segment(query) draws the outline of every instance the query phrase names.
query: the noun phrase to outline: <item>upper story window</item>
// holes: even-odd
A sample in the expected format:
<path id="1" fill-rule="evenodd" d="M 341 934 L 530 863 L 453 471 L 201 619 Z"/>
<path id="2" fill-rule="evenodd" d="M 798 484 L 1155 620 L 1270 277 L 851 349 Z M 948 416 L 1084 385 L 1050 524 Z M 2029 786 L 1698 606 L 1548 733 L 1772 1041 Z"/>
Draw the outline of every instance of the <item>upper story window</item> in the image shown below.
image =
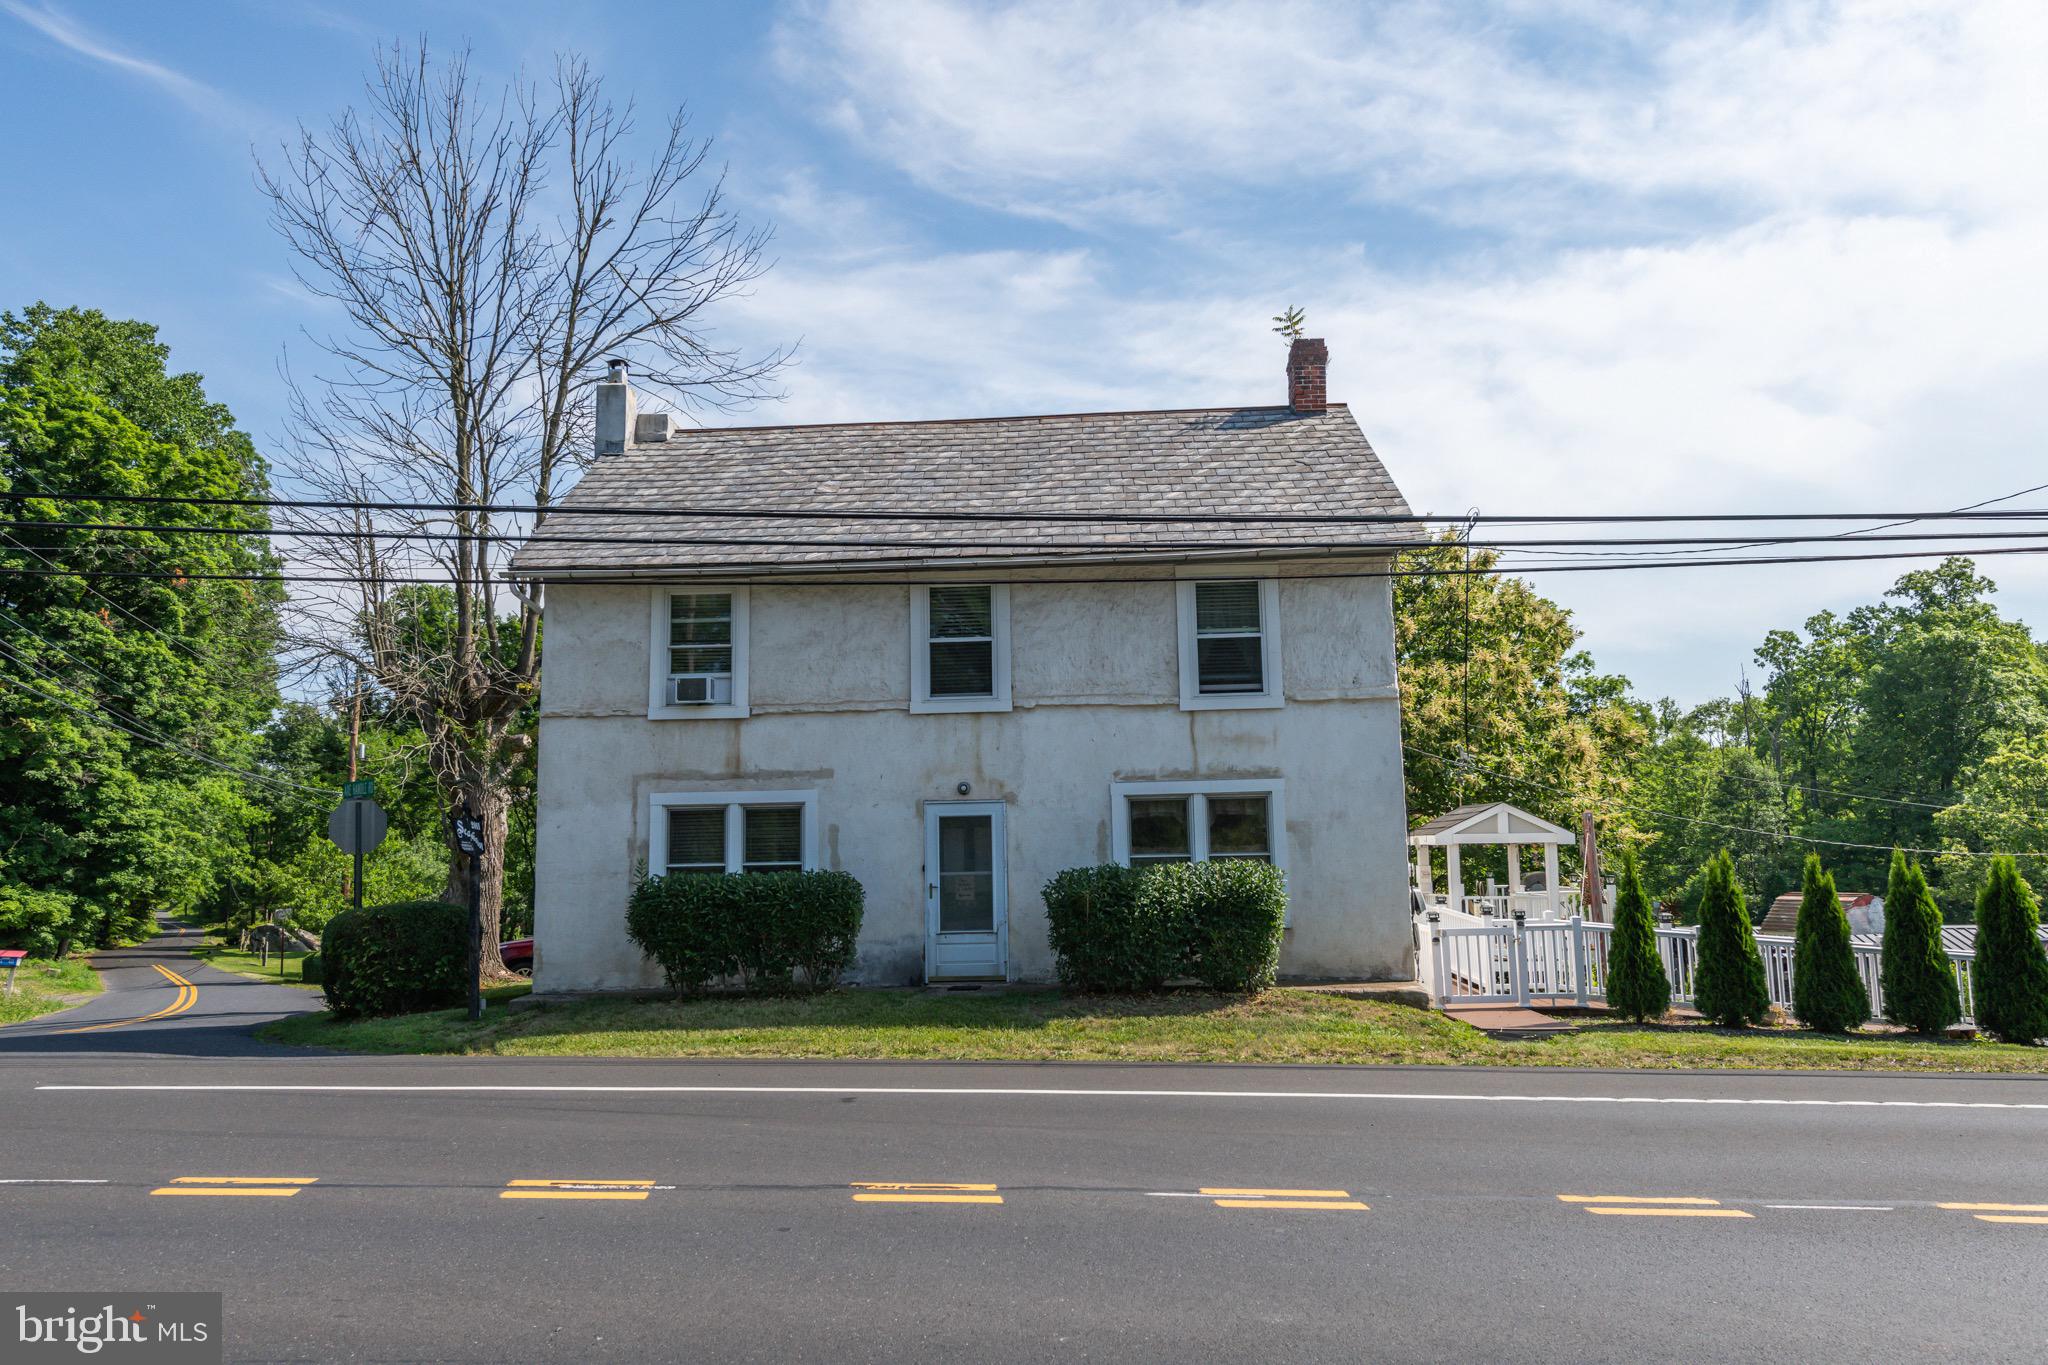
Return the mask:
<path id="1" fill-rule="evenodd" d="M 1009 590 L 1006 585 L 936 584 L 912 589 L 912 690 L 910 708 L 913 712 L 1007 711 L 1011 708 L 1009 605 Z"/>
<path id="2" fill-rule="evenodd" d="M 747 716 L 748 590 L 736 587 L 688 588 L 665 587 L 654 590 L 651 610 L 650 719 L 734 718 Z"/>
<path id="3" fill-rule="evenodd" d="M 800 870 L 815 866 L 815 793 L 808 791 L 785 792 L 667 793 L 653 796 L 655 855 L 648 861 L 662 873 L 711 874 Z"/>
<path id="4" fill-rule="evenodd" d="M 1278 649 L 1278 580 L 1268 578 L 1181 581 L 1178 585 L 1182 709 L 1270 707 L 1282 704 Z"/>
<path id="5" fill-rule="evenodd" d="M 1285 866 L 1282 845 L 1282 781 L 1276 778 L 1178 782 L 1119 782 L 1112 785 L 1114 859 L 1132 866 L 1212 860 L 1254 860 Z"/>

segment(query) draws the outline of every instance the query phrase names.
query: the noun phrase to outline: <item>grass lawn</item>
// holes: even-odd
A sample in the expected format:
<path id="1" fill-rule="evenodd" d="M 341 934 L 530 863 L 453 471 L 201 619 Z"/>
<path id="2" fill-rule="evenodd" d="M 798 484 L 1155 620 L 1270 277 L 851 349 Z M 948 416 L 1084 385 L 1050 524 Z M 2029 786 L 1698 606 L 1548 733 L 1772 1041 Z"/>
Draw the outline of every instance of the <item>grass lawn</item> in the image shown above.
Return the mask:
<path id="1" fill-rule="evenodd" d="M 26 959 L 16 972 L 14 994 L 5 994 L 5 986 L 0 986 L 0 1025 L 18 1022 L 62 1009 L 84 997 L 98 994 L 103 988 L 100 978 L 83 958 L 66 958 L 56 960 Z M 4 980 L 6 972 L 0 969 L 0 980 Z"/>
<path id="2" fill-rule="evenodd" d="M 1596 1020 L 1566 1035 L 1530 1042 L 1497 1041 L 1436 1013 L 1375 1001 L 1280 988 L 1251 1001 L 1189 992 L 1146 998 L 1072 996 L 1050 989 L 964 994 L 854 990 L 805 999 L 721 999 L 686 1002 L 590 1001 L 517 1012 L 495 1003 L 477 1025 L 453 1011 L 341 1023 L 324 1014 L 279 1021 L 261 1032 L 272 1041 L 383 1053 L 443 1053 L 524 1056 L 1033 1060 L 1500 1065 L 1656 1068 L 1757 1068 L 2048 1073 L 2048 1051 L 1978 1042 L 1918 1041 L 1891 1035 L 1827 1037 L 1790 1029 L 1721 1030 L 1697 1023 L 1642 1027 Z"/>
<path id="3" fill-rule="evenodd" d="M 188 925 L 196 932 L 204 936 L 204 941 L 193 946 L 194 956 L 214 967 L 240 975 L 315 992 L 320 991 L 320 985 L 303 982 L 299 976 L 301 960 L 308 954 L 294 943 L 285 954 L 284 976 L 280 976 L 277 952 L 270 953 L 266 963 L 259 954 L 235 948 L 230 940 L 230 931 L 221 923 Z"/>

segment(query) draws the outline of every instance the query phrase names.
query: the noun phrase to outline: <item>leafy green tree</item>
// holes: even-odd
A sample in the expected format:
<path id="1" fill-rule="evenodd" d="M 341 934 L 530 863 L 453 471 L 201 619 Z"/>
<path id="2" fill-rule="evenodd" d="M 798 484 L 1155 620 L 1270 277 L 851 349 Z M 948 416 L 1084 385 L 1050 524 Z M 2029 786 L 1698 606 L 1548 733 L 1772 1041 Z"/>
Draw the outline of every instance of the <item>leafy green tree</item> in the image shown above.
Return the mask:
<path id="1" fill-rule="evenodd" d="M 194 375 L 170 373 L 153 328 L 89 311 L 40 306 L 0 317 L 0 489 L 39 496 L 0 505 L 0 569 L 27 570 L 0 578 L 0 841 L 10 899 L 48 926 L 59 903 L 70 907 L 59 935 L 89 946 L 148 931 L 152 911 L 210 913 L 248 884 L 249 833 L 260 812 L 238 770 L 254 760 L 254 732 L 276 700 L 272 655 L 281 590 L 262 535 L 266 522 L 246 508 L 158 506 L 131 500 L 141 494 L 243 497 L 265 492 L 263 462 Z M 163 525 L 177 530 L 108 532 L 61 522 Z M 119 578 L 100 570 L 142 570 L 151 577 Z M 248 575 L 247 581 L 215 581 L 200 574 Z"/>
<path id="2" fill-rule="evenodd" d="M 2048 731 L 2012 737 L 1966 774 L 1958 789 L 1956 803 L 1934 815 L 1936 833 L 1946 851 L 1936 859 L 1944 892 L 1967 895 L 1973 906 L 1990 872 L 1991 860 L 1972 853 L 2001 852 L 2016 855 L 2019 874 L 2037 884 L 2048 877 Z"/>
<path id="3" fill-rule="evenodd" d="M 1959 1021 L 1961 1010 L 1955 973 L 1940 940 L 1941 916 L 1924 875 L 1901 851 L 1894 850 L 1888 883 L 1880 976 L 1886 1018 L 1922 1033 L 1938 1032 Z"/>
<path id="4" fill-rule="evenodd" d="M 1724 850 L 1707 863 L 1698 932 L 1698 958 L 1695 974 L 1695 1008 L 1708 1019 L 1727 1028 L 1760 1022 L 1769 1015 L 1770 1001 L 1763 965 L 1740 887 L 1736 884 L 1733 857 Z"/>
<path id="5" fill-rule="evenodd" d="M 1794 987 L 1794 1013 L 1805 1026 L 1824 1032 L 1844 1032 L 1861 1024 L 1869 1015 L 1869 996 L 1856 967 L 1848 921 L 1831 874 L 1825 871 L 1817 854 L 1809 854 L 1805 862 L 1803 896 L 1795 928 Z"/>
<path id="6" fill-rule="evenodd" d="M 1637 855 L 1632 848 L 1623 847 L 1617 884 L 1614 925 L 1607 960 L 1607 1001 L 1613 1011 L 1638 1022 L 1662 1017 L 1669 1007 L 1670 983 L 1657 947 L 1654 912 L 1643 888 Z"/>
<path id="7" fill-rule="evenodd" d="M 1597 673 L 1589 656 L 1574 649 L 1579 635 L 1568 612 L 1510 574 L 1464 573 L 1468 553 L 1451 537 L 1403 555 L 1404 569 L 1425 570 L 1395 579 L 1396 627 L 1408 809 L 1420 821 L 1464 801 L 1507 800 L 1570 828 L 1588 803 L 1598 808 L 1627 793 L 1631 756 L 1646 740 L 1650 712 L 1629 697 L 1627 679 Z M 1505 876 L 1498 851 L 1468 851 L 1467 872 Z M 1470 554 L 1472 568 L 1494 568 L 1498 554 L 1479 550 Z M 1622 843 L 1629 841 L 1631 829 L 1624 814 L 1615 820 Z M 1472 764 L 1458 762 L 1469 748 Z"/>
<path id="8" fill-rule="evenodd" d="M 2009 856 L 1992 859 L 1989 875 L 1978 897 L 1976 951 L 1972 982 L 1976 1024 L 2005 1042 L 2032 1044 L 2048 1036 L 2048 956 L 2039 937 L 2039 911 L 2036 897 Z"/>

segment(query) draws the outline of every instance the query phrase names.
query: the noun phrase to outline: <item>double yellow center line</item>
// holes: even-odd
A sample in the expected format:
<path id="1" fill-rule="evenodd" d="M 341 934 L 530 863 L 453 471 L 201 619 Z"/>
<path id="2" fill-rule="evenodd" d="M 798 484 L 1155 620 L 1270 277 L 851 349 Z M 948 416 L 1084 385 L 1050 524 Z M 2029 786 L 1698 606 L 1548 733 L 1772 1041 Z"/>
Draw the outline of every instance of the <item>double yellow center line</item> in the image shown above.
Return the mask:
<path id="1" fill-rule="evenodd" d="M 198 1000 L 198 988 L 193 983 L 160 964 L 151 963 L 152 968 L 178 987 L 177 994 L 172 1004 L 153 1013 L 133 1018 L 85 1026 L 60 1031 L 65 1034 L 77 1034 L 110 1029 L 171 1017 L 189 1010 Z"/>
<path id="2" fill-rule="evenodd" d="M 1581 1206 L 1589 1213 L 1599 1215 L 1750 1219 L 1755 1215 L 1743 1210 L 1720 1207 L 1718 1200 L 1702 1197 L 1654 1197 L 1607 1195 L 1579 1195 L 1559 1194 L 1560 1202 Z"/>
<path id="3" fill-rule="evenodd" d="M 615 1180 L 513 1179 L 499 1195 L 500 1199 L 646 1201 L 656 1183 L 650 1180 Z"/>
<path id="4" fill-rule="evenodd" d="M 2001 1224 L 2048 1225 L 2048 1204 L 1968 1203 L 1938 1203 L 1937 1208 L 1953 1211 L 1970 1211 L 1978 1221 Z"/>
<path id="5" fill-rule="evenodd" d="M 1229 1209 L 1334 1210 L 1365 1211 L 1370 1206 L 1355 1199 L 1348 1191 L 1339 1189 L 1301 1189 L 1201 1187 L 1200 1195 L 1213 1197 L 1215 1207 Z"/>
<path id="6" fill-rule="evenodd" d="M 153 1189 L 150 1193 L 154 1196 L 249 1197 L 293 1197 L 303 1188 L 318 1182 L 316 1177 L 185 1176 L 174 1178 L 169 1185 Z"/>
<path id="7" fill-rule="evenodd" d="M 852 1200 L 857 1203 L 959 1204 L 1002 1205 L 1004 1201 L 995 1184 L 930 1183 L 908 1182 L 854 1182 Z"/>

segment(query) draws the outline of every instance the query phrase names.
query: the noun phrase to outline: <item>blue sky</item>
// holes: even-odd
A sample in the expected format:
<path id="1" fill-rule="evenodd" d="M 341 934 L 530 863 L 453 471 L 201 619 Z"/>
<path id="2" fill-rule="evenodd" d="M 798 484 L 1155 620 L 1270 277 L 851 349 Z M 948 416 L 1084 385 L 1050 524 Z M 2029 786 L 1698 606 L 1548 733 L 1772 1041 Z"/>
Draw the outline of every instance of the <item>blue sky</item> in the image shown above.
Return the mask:
<path id="1" fill-rule="evenodd" d="M 44 299 L 148 319 L 262 442 L 282 426 L 279 357 L 326 319 L 296 283 L 252 183 L 252 157 L 354 100 L 373 44 L 399 37 L 472 48 L 481 73 L 537 72 L 571 49 L 654 113 L 684 102 L 730 168 L 733 203 L 777 232 L 775 272 L 717 322 L 736 340 L 803 343 L 777 422 L 1271 402 L 1282 397 L 1281 350 L 1265 319 L 1294 302 L 1332 345 L 1332 396 L 1348 401 L 1413 504 L 1434 512 L 1954 507 L 2048 481 L 2048 332 L 2038 321 L 2048 285 L 2047 8 L 2034 3 L 1622 5 L 1563 0 L 1451 5 L 1045 3 L 979 7 L 928 0 L 790 4 L 178 4 L 0 0 L 0 71 L 14 125 L 0 150 L 0 307 Z M 1694 701 L 1728 691 L 1765 630 L 1875 597 L 1905 565 L 1548 576 L 1540 586 L 1574 610 L 1598 660 L 1649 693 Z M 2048 565 L 1987 560 L 2009 611 L 2048 624 Z"/>

